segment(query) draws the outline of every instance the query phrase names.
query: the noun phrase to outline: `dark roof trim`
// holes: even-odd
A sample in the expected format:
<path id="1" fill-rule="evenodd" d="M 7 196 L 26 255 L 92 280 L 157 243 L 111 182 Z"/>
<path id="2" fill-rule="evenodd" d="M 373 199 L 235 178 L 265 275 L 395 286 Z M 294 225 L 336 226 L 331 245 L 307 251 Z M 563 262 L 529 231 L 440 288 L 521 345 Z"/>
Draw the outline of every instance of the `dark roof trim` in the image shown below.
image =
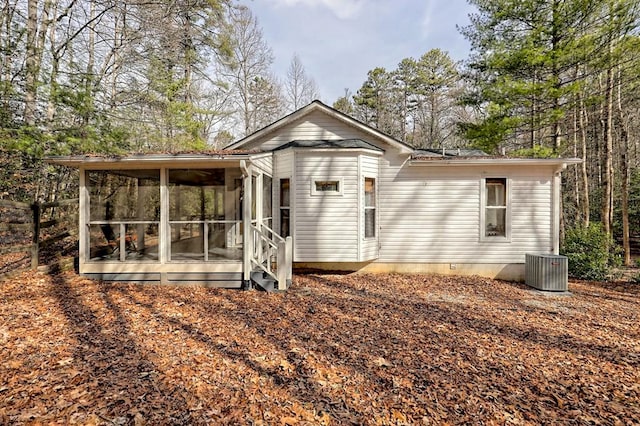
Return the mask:
<path id="1" fill-rule="evenodd" d="M 460 158 L 464 157 L 468 158 L 483 157 L 490 157 L 484 151 L 475 149 L 462 149 L 464 148 L 450 149 L 424 148 L 426 149 L 416 149 L 411 157 L 416 158 L 436 158 L 455 157 Z"/>
<path id="2" fill-rule="evenodd" d="M 329 149 L 363 149 L 372 150 L 380 152 L 384 152 L 384 150 L 378 147 L 360 139 L 341 139 L 337 140 L 295 140 L 278 147 L 273 150 L 276 151 L 291 148 Z"/>

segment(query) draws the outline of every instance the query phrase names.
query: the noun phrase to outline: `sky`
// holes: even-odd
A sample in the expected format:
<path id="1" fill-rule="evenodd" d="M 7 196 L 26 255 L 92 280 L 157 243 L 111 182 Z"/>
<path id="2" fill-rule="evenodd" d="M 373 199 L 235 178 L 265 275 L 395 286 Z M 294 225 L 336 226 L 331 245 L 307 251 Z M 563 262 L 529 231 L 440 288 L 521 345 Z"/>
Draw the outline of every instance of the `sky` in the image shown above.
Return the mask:
<path id="1" fill-rule="evenodd" d="M 454 61 L 466 59 L 469 52 L 469 44 L 456 27 L 469 25 L 468 14 L 475 10 L 464 0 L 241 0 L 253 13 L 263 31 L 263 37 L 273 51 L 275 59 L 273 66 L 274 73 L 280 78 L 284 79 L 294 53 L 297 53 L 308 75 L 314 78 L 319 88 L 320 100 L 330 105 L 349 89 L 352 94 L 357 92 L 367 78 L 367 72 L 377 67 L 394 70 L 402 59 L 410 57 L 418 58 L 432 48 L 439 48 L 448 52 Z"/>

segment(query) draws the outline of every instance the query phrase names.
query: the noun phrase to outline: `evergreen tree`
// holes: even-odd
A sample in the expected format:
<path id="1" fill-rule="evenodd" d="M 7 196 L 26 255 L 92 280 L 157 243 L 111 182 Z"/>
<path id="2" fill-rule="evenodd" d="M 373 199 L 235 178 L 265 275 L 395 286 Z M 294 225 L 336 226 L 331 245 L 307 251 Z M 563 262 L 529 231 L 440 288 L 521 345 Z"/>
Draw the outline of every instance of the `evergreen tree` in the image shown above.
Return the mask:
<path id="1" fill-rule="evenodd" d="M 414 100 L 409 112 L 414 124 L 413 137 L 415 146 L 434 147 L 459 147 L 461 143 L 457 134 L 457 123 L 464 116 L 463 109 L 459 104 L 458 99 L 460 95 L 460 76 L 456 64 L 447 53 L 439 49 L 432 49 L 420 57 L 416 64 L 416 76 L 414 80 Z"/>
<path id="2" fill-rule="evenodd" d="M 472 25 L 461 30 L 471 43 L 473 51 L 469 66 L 471 91 L 466 98 L 467 104 L 480 108 L 485 115 L 479 123 L 467 123 L 465 129 L 468 137 L 482 148 L 492 151 L 509 142 L 513 148 L 529 147 L 533 148 L 539 145 L 549 145 L 559 151 L 566 134 L 566 129 L 561 128 L 563 120 L 571 106 L 568 101 L 579 87 L 579 82 L 569 78 L 570 72 L 593 53 L 587 37 L 593 13 L 598 3 L 584 0 L 469 0 L 479 11 L 471 17 Z"/>
<path id="3" fill-rule="evenodd" d="M 362 86 L 353 97 L 354 103 L 354 111 L 355 115 L 359 120 L 380 130 L 395 137 L 399 132 L 394 125 L 392 110 L 393 102 L 393 75 L 380 66 L 368 72 L 367 79 Z"/>

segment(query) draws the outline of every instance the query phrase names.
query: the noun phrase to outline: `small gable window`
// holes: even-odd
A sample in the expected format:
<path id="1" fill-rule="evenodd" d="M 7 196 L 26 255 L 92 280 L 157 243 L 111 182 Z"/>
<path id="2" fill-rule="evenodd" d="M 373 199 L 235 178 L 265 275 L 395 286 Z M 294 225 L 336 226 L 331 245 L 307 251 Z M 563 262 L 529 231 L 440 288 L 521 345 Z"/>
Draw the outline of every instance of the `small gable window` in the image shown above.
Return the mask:
<path id="1" fill-rule="evenodd" d="M 315 181 L 315 190 L 318 192 L 339 192 L 339 181 Z"/>
<path id="2" fill-rule="evenodd" d="M 312 179 L 311 191 L 312 195 L 342 195 L 342 180 L 330 180 L 316 179 Z"/>

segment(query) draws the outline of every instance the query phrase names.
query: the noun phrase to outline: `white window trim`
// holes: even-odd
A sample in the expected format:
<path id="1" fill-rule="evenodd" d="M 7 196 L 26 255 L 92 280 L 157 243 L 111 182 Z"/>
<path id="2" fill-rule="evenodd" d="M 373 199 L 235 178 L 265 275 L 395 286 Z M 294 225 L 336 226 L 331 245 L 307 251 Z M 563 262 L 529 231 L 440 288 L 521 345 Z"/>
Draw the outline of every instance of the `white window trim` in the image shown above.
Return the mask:
<path id="1" fill-rule="evenodd" d="M 283 176 L 277 178 L 277 205 L 273 204 L 277 210 L 277 215 L 276 213 L 278 224 L 278 231 L 282 237 L 282 220 L 281 222 L 282 213 L 281 215 L 282 210 L 289 210 L 289 236 L 293 235 L 292 207 L 293 187 L 293 180 L 291 176 Z M 281 203 L 282 194 L 281 191 L 281 180 L 289 180 L 289 206 L 282 206 Z M 275 217 L 274 220 L 275 223 Z"/>
<path id="2" fill-rule="evenodd" d="M 342 178 L 332 178 L 312 177 L 310 181 L 310 192 L 312 196 L 342 196 L 344 187 Z M 316 181 L 334 181 L 338 182 L 338 191 L 316 191 Z"/>
<path id="3" fill-rule="evenodd" d="M 512 200 L 511 193 L 511 179 L 504 176 L 484 176 L 480 182 L 480 231 L 480 242 L 511 242 L 511 209 Z M 505 179 L 506 185 L 506 201 L 505 224 L 505 236 L 485 236 L 486 222 L 486 179 Z"/>

